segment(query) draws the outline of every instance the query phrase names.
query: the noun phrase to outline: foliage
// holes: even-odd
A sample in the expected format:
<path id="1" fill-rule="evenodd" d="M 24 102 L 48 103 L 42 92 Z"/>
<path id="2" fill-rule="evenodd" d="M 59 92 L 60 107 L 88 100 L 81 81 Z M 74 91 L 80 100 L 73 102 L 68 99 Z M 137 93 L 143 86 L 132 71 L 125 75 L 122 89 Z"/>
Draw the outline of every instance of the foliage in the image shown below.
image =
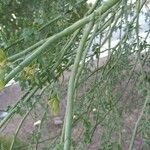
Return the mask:
<path id="1" fill-rule="evenodd" d="M 12 139 L 10 137 L 6 137 L 1 135 L 0 138 L 0 149 L 3 150 L 8 150 L 10 148 L 11 142 Z M 18 138 L 15 142 L 15 145 L 14 150 L 16 150 L 20 148 L 21 146 L 22 148 L 20 149 L 24 150 L 27 148 L 22 147 L 26 144 L 22 143 Z"/>
<path id="2" fill-rule="evenodd" d="M 147 142 L 149 117 L 147 112 L 149 92 L 149 46 L 149 30 L 144 32 L 144 37 L 141 37 L 140 30 L 141 25 L 140 20 L 140 15 L 144 15 L 148 24 L 150 23 L 149 12 L 149 5 L 148 1 L 125 1 L 117 0 L 97 1 L 90 7 L 85 0 L 59 0 L 55 1 L 51 0 L 25 0 L 27 1 L 19 0 L 14 1 L 9 0 L 0 2 L 0 43 L 1 47 L 0 52 L 0 91 L 12 79 L 20 83 L 24 93 L 14 106 L 9 110 L 9 114 L 0 123 L 0 128 L 3 128 L 6 123 L 12 117 L 23 110 L 21 114 L 22 119 L 15 134 L 17 136 L 20 129 L 28 115 L 35 109 L 35 120 L 38 118 L 41 122 L 33 132 L 29 146 L 36 148 L 44 143 L 43 149 L 62 149 L 66 150 L 73 149 L 90 149 L 94 138 L 98 133 L 98 142 L 100 149 L 120 149 L 124 147 L 127 140 L 123 138 L 129 133 L 124 133 L 123 131 L 130 128 L 131 141 L 128 145 L 131 150 L 134 146 L 136 134 Z M 60 115 L 61 109 L 59 111 L 61 100 L 67 97 L 66 113 L 65 114 L 63 127 L 58 131 L 57 136 L 41 142 L 42 137 L 42 133 L 48 132 L 45 126 L 47 121 Z M 126 115 L 131 116 L 129 109 L 134 113 L 134 109 L 141 112 L 134 128 L 124 127 L 128 118 Z M 64 72 L 71 69 L 70 79 L 64 83 L 67 88 L 67 92 L 61 89 L 60 80 Z M 103 65 L 99 64 L 101 57 L 105 52 L 109 53 Z M 113 44 L 114 35 L 117 34 L 117 44 Z M 142 130 L 137 130 L 139 125 Z M 132 99 L 137 102 L 132 103 Z"/>

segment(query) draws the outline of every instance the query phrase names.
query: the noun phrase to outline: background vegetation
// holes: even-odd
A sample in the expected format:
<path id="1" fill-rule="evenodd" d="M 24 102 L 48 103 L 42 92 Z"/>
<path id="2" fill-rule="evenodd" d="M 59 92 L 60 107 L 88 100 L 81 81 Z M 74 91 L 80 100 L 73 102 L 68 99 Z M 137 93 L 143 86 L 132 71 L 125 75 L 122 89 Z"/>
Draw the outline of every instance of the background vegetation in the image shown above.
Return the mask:
<path id="1" fill-rule="evenodd" d="M 22 97 L 12 106 L 7 110 L 9 113 L 0 123 L 1 131 L 13 116 L 19 113 L 22 117 L 9 148 L 12 149 L 15 147 L 15 141 L 24 122 L 32 110 L 42 105 L 43 116 L 40 113 L 40 124 L 37 129 L 33 132 L 31 137 L 26 146 L 30 149 L 62 149 L 66 150 L 75 149 L 92 149 L 91 145 L 93 140 L 98 142 L 97 147 L 102 150 L 117 149 L 124 149 L 126 145 L 130 150 L 136 147 L 136 138 L 140 139 L 142 147 L 149 150 L 150 136 L 149 113 L 150 91 L 149 49 L 150 47 L 148 39 L 150 30 L 147 30 L 144 38 L 139 35 L 140 29 L 140 25 L 139 18 L 141 14 L 146 15 L 146 23 L 150 24 L 148 0 L 127 1 L 121 0 L 110 0 L 106 1 L 96 0 L 95 4 L 91 5 L 87 4 L 86 0 L 59 0 L 55 1 L 51 0 L 0 0 L 0 43 L 1 47 L 0 54 L 0 89 L 2 90 L 9 81 L 13 79 L 21 85 L 23 92 Z M 59 129 L 56 137 L 49 140 L 40 142 L 42 138 L 42 134 L 45 122 L 49 119 L 49 113 L 51 117 L 56 117 L 61 111 L 59 106 L 66 94 L 66 112 L 63 121 L 63 126 Z M 69 81 L 65 81 L 61 86 L 60 78 L 66 70 L 70 73 Z M 100 58 L 104 51 L 108 51 L 108 56 L 104 65 L 100 66 L 101 59 Z M 113 38 L 116 31 L 118 34 L 118 43 L 114 45 Z M 136 110 L 137 117 L 132 117 Z M 130 121 L 135 123 L 130 127 Z M 109 45 L 104 49 L 104 44 Z M 67 92 L 64 90 L 67 86 Z M 142 11 L 144 7 L 146 11 Z"/>

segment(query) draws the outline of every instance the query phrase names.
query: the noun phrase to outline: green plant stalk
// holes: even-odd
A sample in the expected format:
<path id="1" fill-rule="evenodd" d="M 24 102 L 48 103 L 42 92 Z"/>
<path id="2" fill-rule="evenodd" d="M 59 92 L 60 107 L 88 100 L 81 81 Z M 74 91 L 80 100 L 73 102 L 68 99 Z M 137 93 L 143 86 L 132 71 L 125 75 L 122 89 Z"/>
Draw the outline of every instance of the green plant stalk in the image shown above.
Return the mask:
<path id="1" fill-rule="evenodd" d="M 98 31 L 95 36 L 96 36 L 101 32 L 105 30 L 112 22 L 112 18 L 111 17 L 107 20 L 105 20 L 107 21 L 103 23 L 98 29 Z M 72 56 L 76 54 L 77 53 L 73 51 L 73 53 L 67 53 L 64 58 L 66 58 Z M 103 17 L 105 18 L 109 13 L 107 12 Z M 87 39 L 89 40 L 87 41 L 89 41 L 91 37 Z M 102 53 L 104 52 L 103 50 Z M 105 51 L 107 51 L 106 49 Z M 108 14 L 107 15 L 107 13 L 108 13 Z M 92 56 L 92 55 L 91 54 L 91 56 Z"/>
<path id="2" fill-rule="evenodd" d="M 140 123 L 140 119 L 141 120 L 143 115 L 146 108 L 146 106 L 148 103 L 149 101 L 150 103 L 150 92 L 148 87 L 147 93 L 148 91 L 146 98 L 146 99 L 143 106 L 142 110 L 140 114 L 140 116 L 139 116 L 134 128 L 131 140 L 129 148 L 129 150 L 132 150 L 133 148 L 134 142 L 136 135 L 139 123 Z"/>
<path id="3" fill-rule="evenodd" d="M 30 52 L 36 48 L 40 46 L 45 42 L 46 42 L 47 39 L 44 39 L 36 43 L 30 47 L 26 49 L 25 50 L 18 53 L 8 58 L 7 57 L 7 61 L 13 61 L 19 58 L 20 57 L 21 57 L 27 53 Z M 48 26 L 55 21 L 61 18 L 63 16 L 60 15 L 58 16 L 43 26 L 39 29 L 37 30 L 40 31 L 44 29 L 44 28 Z M 86 15 L 89 15 L 93 10 L 96 6 L 94 5 L 98 3 L 98 0 L 97 1 L 96 3 L 95 1 L 95 3 L 92 8 L 92 9 L 89 10 Z"/>
<path id="4" fill-rule="evenodd" d="M 136 33 L 137 47 L 138 52 L 137 59 L 139 63 L 139 67 L 141 71 L 142 77 L 144 80 L 145 75 L 142 65 L 142 63 L 140 57 L 141 51 L 139 37 L 139 21 L 140 7 L 140 0 L 138 0 L 137 3 L 137 13 L 136 11 L 137 15 L 136 26 L 135 31 Z"/>
<path id="5" fill-rule="evenodd" d="M 92 32 L 92 37 L 91 37 L 87 47 L 86 50 L 85 49 L 83 56 L 84 54 L 83 58 L 83 62 L 81 68 L 80 68 L 78 73 L 77 76 L 76 83 L 82 71 L 84 64 L 85 59 L 86 57 L 86 53 L 88 50 L 95 36 L 94 36 L 96 33 L 98 26 L 97 24 L 93 33 Z M 64 140 L 64 132 L 65 128 L 64 130 L 65 126 L 65 121 L 64 123 L 61 136 L 60 144 L 61 146 Z M 68 45 L 71 45 L 69 43 L 71 42 L 69 42 Z M 73 37 L 72 41 L 74 39 Z M 78 34 L 78 29 L 77 32 Z M 67 47 L 68 47 L 68 46 L 67 45 Z M 61 57 L 60 56 L 60 58 L 61 58 Z M 54 68 L 55 68 L 55 67 L 54 66 Z M 76 85 L 76 84 L 75 83 L 75 85 Z M 64 118 L 64 120 L 65 120 L 65 119 Z"/>
<path id="6" fill-rule="evenodd" d="M 117 3 L 121 1 L 122 0 L 109 0 L 109 1 L 94 11 L 91 15 L 87 16 L 80 20 L 75 23 L 62 31 L 59 33 L 49 38 L 48 39 L 46 42 L 35 51 L 27 58 L 23 61 L 6 76 L 5 81 L 6 84 L 18 73 L 26 66 L 27 66 L 36 58 L 42 53 L 46 51 L 45 50 L 50 46 L 50 44 L 56 41 L 61 38 L 70 34 L 76 30 L 89 22 L 93 19 L 94 16 L 95 18 L 96 19 L 106 12 L 108 10 Z"/>
<path id="7" fill-rule="evenodd" d="M 79 76 L 80 76 L 85 63 L 86 55 L 87 52 L 91 45 L 93 40 L 96 35 L 98 28 L 98 22 L 95 26 L 95 28 L 90 39 L 85 51 L 84 52 L 83 56 L 83 60 L 80 68 L 79 69 L 77 76 L 77 78 L 76 82 L 78 82 Z M 111 35 L 110 34 L 112 34 L 114 27 L 116 24 L 121 14 L 121 11 L 118 16 L 114 19 L 113 20 L 115 21 L 113 25 L 112 24 L 113 27 L 111 31 L 110 32 L 109 36 L 108 37 L 107 36 L 105 40 L 104 38 L 104 41 L 102 45 L 101 44 L 100 48 L 104 45 L 107 40 L 108 39 L 109 39 Z M 113 23 L 112 19 L 111 19 L 109 24 L 107 26 L 111 25 L 111 23 Z M 103 25 L 100 27 L 102 27 L 101 32 L 103 31 L 102 28 L 103 30 Z"/>
<path id="8" fill-rule="evenodd" d="M 140 5 L 140 0 L 138 0 L 137 3 L 137 13 L 136 11 L 137 15 L 136 28 L 136 34 L 137 44 L 138 54 L 137 58 L 139 63 L 140 70 L 142 75 L 142 79 L 144 82 L 144 73 L 142 65 L 140 58 L 140 53 L 141 49 L 140 51 L 139 38 L 139 34 L 138 36 L 139 32 L 139 21 Z M 148 94 L 147 92 L 147 96 L 143 106 L 142 110 L 140 114 L 140 116 L 139 116 L 134 128 L 130 144 L 129 149 L 130 150 L 134 149 L 133 148 L 134 143 L 138 127 L 140 120 L 141 120 L 145 110 L 147 104 L 150 99 L 150 94 L 149 90 L 147 90 Z"/>
<path id="9" fill-rule="evenodd" d="M 21 100 L 24 99 L 25 102 L 29 100 L 34 94 L 38 89 L 38 87 L 34 87 L 32 90 L 32 91 L 26 93 L 28 94 L 26 97 L 26 94 L 22 96 L 22 98 L 18 101 L 17 102 L 13 108 L 8 114 L 0 123 L 0 131 L 1 129 L 6 122 L 15 114 L 18 106 Z"/>
<path id="10" fill-rule="evenodd" d="M 94 28 L 94 30 L 89 41 L 87 46 L 84 52 L 83 53 L 83 60 L 82 60 L 80 68 L 79 67 L 76 79 L 76 85 L 78 81 L 84 67 L 85 63 L 86 55 L 92 44 L 93 40 L 95 37 L 96 33 L 98 29 L 98 25 L 100 24 L 97 23 Z"/>
<path id="11" fill-rule="evenodd" d="M 51 24 L 58 20 L 63 16 L 61 15 L 58 16 L 51 20 L 47 23 L 38 29 L 38 31 L 41 31 Z"/>
<path id="12" fill-rule="evenodd" d="M 74 34 L 72 38 L 71 38 L 69 42 L 64 48 L 63 52 L 62 52 L 60 57 L 58 61 L 59 63 L 56 62 L 55 66 L 54 64 L 54 69 L 59 65 L 60 61 L 60 59 L 61 61 L 66 51 L 65 52 L 65 48 L 67 50 L 71 45 L 75 38 L 78 34 L 80 30 L 78 29 Z M 62 144 L 64 139 L 64 133 L 65 125 L 65 121 L 63 125 L 62 132 L 60 142 L 60 144 Z M 64 120 L 65 120 L 65 119 L 64 118 Z"/>
<path id="13" fill-rule="evenodd" d="M 38 29 L 38 31 L 42 31 L 44 28 L 48 26 L 52 23 L 56 21 L 61 18 L 61 15 L 58 16 L 46 24 L 42 26 L 42 27 Z M 9 46 L 4 49 L 6 50 L 21 42 L 25 39 L 24 38 L 20 38 L 22 39 L 19 39 Z M 43 44 L 43 43 L 42 42 L 42 44 Z"/>
<path id="14" fill-rule="evenodd" d="M 44 120 L 47 114 L 47 110 L 46 109 L 42 116 L 40 125 L 39 125 L 38 129 L 38 133 L 40 133 L 44 122 Z M 38 150 L 38 146 L 39 142 L 40 139 L 38 138 L 36 142 L 36 147 L 35 145 L 36 149 L 34 150 Z M 48 110 L 48 107 L 47 108 Z"/>
<path id="15" fill-rule="evenodd" d="M 64 140 L 64 136 L 65 128 L 65 122 L 64 122 L 61 135 L 60 141 L 60 145 L 62 145 Z M 78 29 L 75 33 L 75 36 L 77 34 L 79 30 Z M 72 40 L 74 39 L 73 37 Z M 77 33 L 76 34 L 76 32 L 77 32 Z M 68 42 L 68 44 L 69 44 L 69 43 Z M 70 42 L 70 44 L 71 44 L 71 43 Z M 72 55 L 72 54 L 71 53 L 71 55 Z M 64 119 L 65 121 L 65 118 Z"/>
<path id="16" fill-rule="evenodd" d="M 74 41 L 75 43 L 75 40 L 81 29 L 79 29 L 74 32 L 74 33 L 63 47 L 59 54 L 53 59 L 56 59 L 58 61 L 54 62 L 56 63 L 51 66 L 50 67 L 50 73 L 53 73 L 62 62 L 65 57 L 66 59 L 65 54 L 68 50 L 70 46 L 71 47 L 73 43 Z M 48 68 L 44 68 L 47 69 L 49 68 L 49 66 L 48 64 Z"/>
<path id="17" fill-rule="evenodd" d="M 65 122 L 64 122 L 61 135 L 60 144 L 61 146 L 63 144 L 64 138 L 65 126 Z M 96 0 L 96 1 L 92 7 L 86 14 L 85 16 L 91 14 L 94 10 L 96 6 L 96 5 L 98 2 L 98 0 Z M 82 69 L 84 66 L 83 62 L 82 65 L 82 66 L 79 71 L 77 77 L 77 81 L 78 79 L 78 77 L 82 71 Z M 76 34 L 80 31 L 79 29 L 74 33 Z M 73 38 L 73 36 L 71 40 L 75 39 Z M 85 54 L 84 54 L 85 56 L 87 55 Z M 89 44 L 90 46 L 90 41 Z M 74 36 L 76 37 L 76 35 Z M 67 45 L 66 47 L 68 47 Z M 92 33 L 92 35 L 93 35 L 93 34 Z M 93 38 L 94 38 L 94 37 L 93 36 Z M 91 42 L 91 39 L 90 40 Z M 71 45 L 71 42 L 70 43 Z M 69 46 L 69 43 L 68 44 Z M 88 50 L 88 49 L 87 48 L 87 50 Z M 85 53 L 85 52 L 84 51 L 84 53 Z M 71 55 L 72 55 L 72 54 L 71 53 Z M 61 58 L 61 57 L 60 56 L 60 58 Z M 79 72 L 80 72 L 80 73 L 79 74 Z M 65 121 L 65 118 L 64 119 Z M 76 33 L 76 32 L 77 32 L 77 33 Z"/>
<path id="18" fill-rule="evenodd" d="M 25 120 L 26 119 L 33 108 L 33 106 L 36 104 L 34 103 L 32 107 L 29 109 L 20 122 L 15 132 L 15 134 L 12 141 L 10 146 L 10 150 L 13 150 L 14 148 L 15 141 L 18 134 Z"/>
<path id="19" fill-rule="evenodd" d="M 93 21 L 91 25 L 91 23 L 87 25 L 86 26 L 85 30 L 84 31 L 83 36 L 80 42 L 79 47 L 77 50 L 77 52 L 75 60 L 72 71 L 72 73 L 71 73 L 68 85 L 67 102 L 65 118 L 66 118 L 65 121 L 65 131 L 64 135 L 65 133 L 64 140 L 64 150 L 70 150 L 71 140 L 71 130 L 72 126 L 73 112 L 74 97 L 75 89 L 75 84 L 76 76 L 78 71 L 79 63 L 81 59 L 83 53 L 83 49 L 85 45 L 87 39 L 93 25 Z"/>
<path id="20" fill-rule="evenodd" d="M 6 50 L 21 42 L 23 39 L 22 37 L 21 39 L 19 39 L 13 43 L 9 46 L 4 49 Z"/>
<path id="21" fill-rule="evenodd" d="M 112 26 L 110 29 L 110 30 L 107 37 L 104 39 L 100 47 L 101 48 L 107 41 L 108 40 L 110 39 L 114 30 L 114 28 L 118 22 L 118 21 L 122 14 L 122 11 L 120 11 L 120 12 L 116 17 L 114 20 L 114 22 L 115 23 L 111 24 L 112 23 L 111 21 L 110 26 Z"/>
<path id="22" fill-rule="evenodd" d="M 58 60 L 57 61 L 54 66 L 53 68 L 55 69 L 52 69 L 52 72 L 58 67 L 62 60 L 66 52 L 71 45 L 73 41 L 74 41 L 80 30 L 81 29 L 78 29 L 69 40 L 70 40 L 63 48 Z"/>
<path id="23" fill-rule="evenodd" d="M 26 113 L 20 122 L 21 123 L 17 126 L 19 127 L 17 128 L 14 136 L 10 147 L 10 150 L 13 150 L 14 144 L 17 136 L 25 120 L 28 116 L 30 112 L 31 112 L 35 105 L 38 101 L 37 99 L 32 105 L 32 106 Z M 40 97 L 44 91 L 45 91 L 46 87 L 44 87 L 40 93 Z"/>
<path id="24" fill-rule="evenodd" d="M 30 52 L 36 48 L 40 46 L 45 42 L 46 42 L 47 39 L 42 39 L 44 40 L 41 40 L 30 47 L 26 49 L 25 50 L 13 55 L 13 56 L 7 58 L 7 61 L 14 61 L 21 57 L 29 52 Z"/>
<path id="25" fill-rule="evenodd" d="M 95 2 L 86 14 L 87 15 L 91 14 L 93 12 L 97 5 L 99 1 L 100 0 L 96 0 Z"/>

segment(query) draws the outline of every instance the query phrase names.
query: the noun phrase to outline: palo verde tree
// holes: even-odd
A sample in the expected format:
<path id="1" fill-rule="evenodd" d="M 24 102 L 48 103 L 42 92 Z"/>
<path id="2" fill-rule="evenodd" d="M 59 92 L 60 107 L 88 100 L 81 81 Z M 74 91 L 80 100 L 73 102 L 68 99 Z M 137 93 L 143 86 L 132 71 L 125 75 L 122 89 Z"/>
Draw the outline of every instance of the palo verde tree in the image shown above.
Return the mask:
<path id="1" fill-rule="evenodd" d="M 93 140 L 98 140 L 97 145 L 101 149 L 123 149 L 126 143 L 130 150 L 136 145 L 135 142 L 137 135 L 140 136 L 140 140 L 144 143 L 142 146 L 149 146 L 150 133 L 149 122 L 150 81 L 149 72 L 150 74 L 149 65 L 149 35 L 150 29 L 142 30 L 141 36 L 141 14 L 145 17 L 146 22 L 149 26 L 150 21 L 149 14 L 149 4 L 148 0 L 127 1 L 121 0 L 96 0 L 93 5 L 88 5 L 86 0 L 60 0 L 56 1 L 50 0 L 25 0 L 27 1 L 19 0 L 14 1 L 10 0 L 1 0 L 0 7 L 0 43 L 1 47 L 0 52 L 0 90 L 3 90 L 6 84 L 13 79 L 21 85 L 24 95 L 8 110 L 8 114 L 0 123 L 1 131 L 12 117 L 20 110 L 24 109 L 23 116 L 10 145 L 11 150 L 15 147 L 15 140 L 23 123 L 34 107 L 40 104 L 40 100 L 42 96 L 48 95 L 47 103 L 50 107 L 52 116 L 57 116 L 61 99 L 61 91 L 59 86 L 58 88 L 60 78 L 66 70 L 71 70 L 69 81 L 64 84 L 67 86 L 67 95 L 66 110 L 63 122 L 63 126 L 55 139 L 50 141 L 46 148 L 49 149 L 62 149 L 66 150 L 75 149 L 92 149 L 92 144 Z M 124 139 L 126 127 L 127 119 L 126 115 L 130 115 L 134 110 L 138 110 L 138 120 L 134 120 L 135 126 L 131 128 L 130 136 L 127 136 L 128 140 Z M 48 108 L 46 104 L 44 116 L 41 119 L 41 125 L 39 129 L 41 129 L 44 122 Z M 101 57 L 105 52 L 109 54 L 102 65 L 101 63 Z M 37 135 L 34 149 L 37 149 L 40 142 Z M 132 96 L 137 94 L 137 98 Z M 23 108 L 27 105 L 28 109 Z"/>

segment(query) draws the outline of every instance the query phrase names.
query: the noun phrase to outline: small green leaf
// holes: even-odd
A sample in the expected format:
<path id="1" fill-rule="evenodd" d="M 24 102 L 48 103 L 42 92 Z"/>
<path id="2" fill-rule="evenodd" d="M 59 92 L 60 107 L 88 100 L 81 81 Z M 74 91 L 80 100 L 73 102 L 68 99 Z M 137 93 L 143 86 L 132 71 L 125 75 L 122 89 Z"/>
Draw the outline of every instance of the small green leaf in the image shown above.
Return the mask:
<path id="1" fill-rule="evenodd" d="M 3 67 L 5 63 L 6 59 L 6 56 L 3 50 L 1 48 L 0 50 L 0 67 Z"/>
<path id="2" fill-rule="evenodd" d="M 0 92 L 3 88 L 4 90 L 5 84 L 5 70 L 2 68 L 0 68 Z"/>
<path id="3" fill-rule="evenodd" d="M 48 102 L 49 107 L 50 105 L 52 116 L 57 116 L 59 112 L 59 102 L 57 96 L 53 96 Z"/>

